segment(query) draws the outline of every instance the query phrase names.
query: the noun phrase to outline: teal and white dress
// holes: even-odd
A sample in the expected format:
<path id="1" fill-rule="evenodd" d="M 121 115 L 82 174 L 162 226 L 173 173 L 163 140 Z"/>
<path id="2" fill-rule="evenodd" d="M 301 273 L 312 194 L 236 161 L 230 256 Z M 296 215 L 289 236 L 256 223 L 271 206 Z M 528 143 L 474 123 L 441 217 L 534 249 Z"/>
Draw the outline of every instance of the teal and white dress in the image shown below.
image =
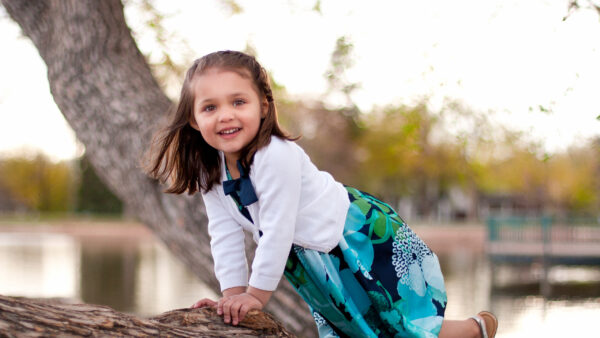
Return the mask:
<path id="1" fill-rule="evenodd" d="M 442 325 L 447 300 L 443 278 L 437 257 L 426 245 L 405 223 L 390 206 L 370 195 L 350 187 L 346 187 L 351 204 L 347 216 L 341 241 L 331 252 L 325 253 L 293 245 L 288 257 L 284 275 L 310 307 L 321 337 L 437 337 Z M 231 193 L 241 212 L 248 218 L 237 193 Z"/>

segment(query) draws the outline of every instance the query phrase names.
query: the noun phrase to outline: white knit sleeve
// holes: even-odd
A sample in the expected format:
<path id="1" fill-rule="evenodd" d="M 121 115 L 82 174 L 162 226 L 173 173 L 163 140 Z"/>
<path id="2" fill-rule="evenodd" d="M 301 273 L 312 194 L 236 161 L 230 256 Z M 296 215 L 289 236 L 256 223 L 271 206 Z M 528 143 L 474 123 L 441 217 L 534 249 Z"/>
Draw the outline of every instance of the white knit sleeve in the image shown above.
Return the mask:
<path id="1" fill-rule="evenodd" d="M 214 262 L 214 267 L 216 276 L 220 283 L 221 291 L 232 287 L 248 285 L 248 267 L 245 253 L 244 234 L 243 229 L 233 218 L 230 214 L 220 198 L 216 189 L 222 189 L 222 185 L 216 185 L 207 193 L 203 195 L 205 205 L 208 218 L 208 231 L 211 238 L 210 244 Z"/>
<path id="2" fill-rule="evenodd" d="M 301 191 L 301 157 L 294 144 L 273 137 L 269 146 L 256 154 L 253 165 L 255 189 L 259 198 L 259 224 L 262 235 L 258 242 L 249 283 L 252 286 L 264 290 L 271 291 L 275 289 L 283 273 L 289 252 L 293 241 Z"/>

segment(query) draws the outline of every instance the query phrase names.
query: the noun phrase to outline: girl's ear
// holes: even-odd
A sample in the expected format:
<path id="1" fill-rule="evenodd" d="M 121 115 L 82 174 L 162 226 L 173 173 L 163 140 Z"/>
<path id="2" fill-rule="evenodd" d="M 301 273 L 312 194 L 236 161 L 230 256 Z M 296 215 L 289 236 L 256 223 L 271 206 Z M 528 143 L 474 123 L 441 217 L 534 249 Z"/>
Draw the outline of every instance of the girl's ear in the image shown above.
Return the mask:
<path id="1" fill-rule="evenodd" d="M 189 121 L 190 126 L 194 129 L 198 131 L 200 131 L 198 124 L 197 124 L 194 116 L 192 116 Z"/>
<path id="2" fill-rule="evenodd" d="M 266 98 L 263 98 L 261 101 L 261 118 L 266 118 L 269 107 L 269 103 Z"/>

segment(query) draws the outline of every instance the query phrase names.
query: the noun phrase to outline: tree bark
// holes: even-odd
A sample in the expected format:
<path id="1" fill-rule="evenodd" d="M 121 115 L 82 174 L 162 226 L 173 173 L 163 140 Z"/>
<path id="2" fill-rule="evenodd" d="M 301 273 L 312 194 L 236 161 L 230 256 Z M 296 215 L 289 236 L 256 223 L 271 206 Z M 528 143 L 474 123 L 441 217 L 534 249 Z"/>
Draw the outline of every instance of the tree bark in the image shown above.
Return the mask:
<path id="1" fill-rule="evenodd" d="M 47 66 L 50 89 L 57 105 L 86 148 L 86 153 L 99 176 L 124 203 L 127 209 L 133 211 L 166 245 L 180 259 L 204 282 L 218 293 L 218 283 L 214 275 L 205 210 L 200 196 L 169 195 L 162 192 L 163 187 L 143 174 L 140 164 L 143 155 L 148 148 L 153 131 L 164 118 L 171 103 L 155 81 L 126 24 L 120 0 L 87 1 L 69 0 L 1 0 L 11 18 L 19 24 L 24 34 L 31 39 Z M 316 331 L 311 317 L 301 299 L 287 282 L 282 282 L 266 308 L 298 334 L 314 336 Z M 249 245 L 247 251 L 251 257 L 254 246 Z"/>
<path id="2" fill-rule="evenodd" d="M 84 304 L 66 304 L 57 302 L 0 296 L 0 337 L 46 337 L 50 336 L 73 337 L 87 336 L 96 337 L 133 336 L 137 337 L 154 336 L 185 337 L 295 337 L 268 314 L 257 310 L 250 311 L 244 320 L 237 326 L 226 324 L 213 308 L 189 309 L 179 309 L 167 312 L 151 318 L 140 318 L 118 312 L 107 306 Z"/>

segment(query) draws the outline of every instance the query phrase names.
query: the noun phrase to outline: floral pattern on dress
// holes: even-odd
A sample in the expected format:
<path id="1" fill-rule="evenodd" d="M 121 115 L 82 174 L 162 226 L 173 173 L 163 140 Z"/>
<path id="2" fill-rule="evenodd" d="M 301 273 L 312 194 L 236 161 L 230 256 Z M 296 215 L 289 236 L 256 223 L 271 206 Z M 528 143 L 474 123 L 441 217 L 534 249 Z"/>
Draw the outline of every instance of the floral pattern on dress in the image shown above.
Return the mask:
<path id="1" fill-rule="evenodd" d="M 308 304 L 315 319 L 320 337 L 350 336 L 355 337 L 437 337 L 443 318 L 447 300 L 441 270 L 436 256 L 403 221 L 390 206 L 370 195 L 350 187 L 346 187 L 351 201 L 342 240 L 329 254 L 293 245 L 286 265 L 285 276 Z"/>

